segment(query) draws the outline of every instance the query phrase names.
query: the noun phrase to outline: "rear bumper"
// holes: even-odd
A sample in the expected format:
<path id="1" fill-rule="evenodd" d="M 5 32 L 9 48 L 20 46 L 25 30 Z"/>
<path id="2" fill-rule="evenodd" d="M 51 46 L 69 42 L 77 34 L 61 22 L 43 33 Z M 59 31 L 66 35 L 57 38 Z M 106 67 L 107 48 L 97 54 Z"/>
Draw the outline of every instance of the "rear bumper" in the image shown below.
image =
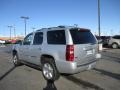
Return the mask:
<path id="1" fill-rule="evenodd" d="M 60 73 L 64 73 L 71 74 L 78 73 L 85 70 L 89 70 L 95 67 L 96 65 L 96 60 L 93 62 L 81 65 L 77 65 L 77 62 L 68 62 L 62 63 L 61 61 L 61 65 L 59 65 L 60 63 L 56 65 L 58 70 Z"/>
<path id="2" fill-rule="evenodd" d="M 100 57 L 101 59 L 101 55 L 99 54 L 97 54 L 96 57 L 97 58 L 93 61 L 85 64 L 79 65 L 77 65 L 77 62 L 72 62 L 60 60 L 56 62 L 56 65 L 59 72 L 62 73 L 72 74 L 81 72 L 82 71 L 89 70 L 95 67 L 96 66 L 96 62 L 97 62 Z"/>

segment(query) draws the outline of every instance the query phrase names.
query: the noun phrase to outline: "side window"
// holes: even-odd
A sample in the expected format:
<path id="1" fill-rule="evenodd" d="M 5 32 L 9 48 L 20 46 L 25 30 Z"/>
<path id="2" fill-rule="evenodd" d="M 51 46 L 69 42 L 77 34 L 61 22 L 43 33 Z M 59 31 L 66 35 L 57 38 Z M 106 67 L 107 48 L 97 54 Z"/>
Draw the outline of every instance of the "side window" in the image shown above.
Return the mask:
<path id="1" fill-rule="evenodd" d="M 120 39 L 120 36 L 117 36 L 116 39 Z"/>
<path id="2" fill-rule="evenodd" d="M 115 39 L 117 39 L 117 37 L 115 36 L 112 37 Z"/>
<path id="3" fill-rule="evenodd" d="M 120 39 L 120 36 L 118 36 L 118 39 Z"/>
<path id="4" fill-rule="evenodd" d="M 66 44 L 65 31 L 66 30 L 57 30 L 53 31 L 48 31 L 47 34 L 47 43 L 50 44 L 64 44 L 62 45 Z"/>
<path id="5" fill-rule="evenodd" d="M 120 36 L 115 36 L 112 38 L 116 39 L 120 39 Z"/>
<path id="6" fill-rule="evenodd" d="M 43 32 L 37 32 L 34 37 L 33 45 L 37 45 L 42 44 L 43 40 Z"/>
<path id="7" fill-rule="evenodd" d="M 32 32 L 31 34 L 27 35 L 24 40 L 23 43 L 23 45 L 30 45 L 32 41 L 33 36 Z"/>

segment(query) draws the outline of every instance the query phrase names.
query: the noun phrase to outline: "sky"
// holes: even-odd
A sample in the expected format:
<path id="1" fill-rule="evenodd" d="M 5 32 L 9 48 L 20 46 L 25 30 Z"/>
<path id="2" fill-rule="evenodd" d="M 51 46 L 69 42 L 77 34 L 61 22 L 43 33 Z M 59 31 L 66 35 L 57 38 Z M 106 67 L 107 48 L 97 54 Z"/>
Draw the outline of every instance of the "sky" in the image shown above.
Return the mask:
<path id="1" fill-rule="evenodd" d="M 42 28 L 53 27 L 61 25 L 64 25 L 71 26 L 75 24 L 79 24 L 77 25 L 82 28 L 87 28 L 91 29 L 92 32 L 97 34 L 98 32 L 98 0 L 0 0 L 0 36 L 10 36 L 10 28 L 8 28 L 8 24 L 9 25 L 15 26 L 16 34 L 18 36 L 24 35 L 25 31 L 24 25 L 24 21 L 21 17 L 20 19 L 21 16 L 26 16 L 30 18 L 27 21 L 27 33 L 29 33 L 33 31 L 33 27 L 37 29 L 35 30 Z M 113 35 L 120 34 L 120 0 L 100 0 L 101 26 L 101 35 Z M 14 36 L 14 28 L 11 29 L 12 36 Z"/>

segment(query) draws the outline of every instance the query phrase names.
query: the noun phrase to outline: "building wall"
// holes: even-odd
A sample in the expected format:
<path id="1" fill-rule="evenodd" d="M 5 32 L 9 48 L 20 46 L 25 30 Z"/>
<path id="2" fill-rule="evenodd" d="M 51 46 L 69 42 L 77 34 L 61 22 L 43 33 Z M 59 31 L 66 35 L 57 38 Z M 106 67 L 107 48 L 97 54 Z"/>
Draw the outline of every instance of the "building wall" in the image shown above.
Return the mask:
<path id="1" fill-rule="evenodd" d="M 14 40 L 23 40 L 24 37 L 14 37 L 16 38 L 12 37 L 11 39 Z M 0 37 L 0 40 L 10 40 L 10 38 L 11 37 Z"/>

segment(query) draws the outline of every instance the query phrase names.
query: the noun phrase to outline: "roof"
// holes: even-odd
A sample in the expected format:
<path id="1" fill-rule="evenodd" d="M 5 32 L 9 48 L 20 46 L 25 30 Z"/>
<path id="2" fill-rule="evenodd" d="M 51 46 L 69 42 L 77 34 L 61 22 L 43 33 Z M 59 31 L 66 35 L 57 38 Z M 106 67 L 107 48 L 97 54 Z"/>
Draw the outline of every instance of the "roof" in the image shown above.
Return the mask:
<path id="1" fill-rule="evenodd" d="M 76 27 L 77 26 L 59 26 L 55 27 L 43 28 L 35 31 L 38 31 L 45 30 L 43 31 L 47 30 L 45 31 L 50 30 L 58 30 L 69 29 L 76 28 L 88 30 L 90 29 Z"/>

